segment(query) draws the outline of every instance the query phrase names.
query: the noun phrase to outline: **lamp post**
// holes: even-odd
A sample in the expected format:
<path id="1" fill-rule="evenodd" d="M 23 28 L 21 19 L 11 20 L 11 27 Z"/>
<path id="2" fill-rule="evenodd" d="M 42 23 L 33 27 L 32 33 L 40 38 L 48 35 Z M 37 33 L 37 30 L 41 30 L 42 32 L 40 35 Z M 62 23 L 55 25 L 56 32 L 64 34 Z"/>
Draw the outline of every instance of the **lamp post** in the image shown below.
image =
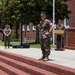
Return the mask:
<path id="1" fill-rule="evenodd" d="M 23 44 L 23 30 L 24 18 L 22 18 L 21 21 L 21 48 Z"/>
<path id="2" fill-rule="evenodd" d="M 53 24 L 55 27 L 55 0 L 53 0 Z M 53 44 L 54 46 L 55 42 L 54 39 L 55 41 L 54 31 L 54 27 L 53 29 Z"/>
<path id="3" fill-rule="evenodd" d="M 22 33 L 23 22 L 21 20 L 21 48 L 23 44 L 22 40 L 23 42 L 22 38 L 23 40 L 23 34 L 22 36 L 23 31 Z"/>

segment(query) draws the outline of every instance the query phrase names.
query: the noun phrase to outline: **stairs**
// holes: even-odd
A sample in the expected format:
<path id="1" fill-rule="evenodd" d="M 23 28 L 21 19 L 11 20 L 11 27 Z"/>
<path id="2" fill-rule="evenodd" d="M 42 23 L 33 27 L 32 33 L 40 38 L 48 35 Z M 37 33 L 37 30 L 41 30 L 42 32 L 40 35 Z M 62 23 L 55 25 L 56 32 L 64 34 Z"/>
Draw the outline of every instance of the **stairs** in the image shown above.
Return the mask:
<path id="1" fill-rule="evenodd" d="M 49 63 L 42 61 L 37 60 L 23 56 L 19 55 L 6 52 L 2 51 L 0 51 L 0 75 L 75 75 L 75 69 L 73 69 L 66 67 L 61 66 L 50 63 Z"/>

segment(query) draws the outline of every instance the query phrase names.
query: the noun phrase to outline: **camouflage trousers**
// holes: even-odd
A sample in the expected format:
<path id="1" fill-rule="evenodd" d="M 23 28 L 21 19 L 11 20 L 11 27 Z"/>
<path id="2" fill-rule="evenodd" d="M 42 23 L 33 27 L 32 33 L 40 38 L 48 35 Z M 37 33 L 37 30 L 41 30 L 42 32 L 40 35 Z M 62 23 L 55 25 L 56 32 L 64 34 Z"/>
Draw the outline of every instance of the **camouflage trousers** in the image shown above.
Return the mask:
<path id="1" fill-rule="evenodd" d="M 40 41 L 42 53 L 43 55 L 48 56 L 50 55 L 50 36 L 48 36 L 45 38 L 41 37 Z"/>
<path id="2" fill-rule="evenodd" d="M 9 49 L 10 43 L 10 35 L 8 36 L 4 36 L 4 40 L 5 48 L 7 45 Z"/>

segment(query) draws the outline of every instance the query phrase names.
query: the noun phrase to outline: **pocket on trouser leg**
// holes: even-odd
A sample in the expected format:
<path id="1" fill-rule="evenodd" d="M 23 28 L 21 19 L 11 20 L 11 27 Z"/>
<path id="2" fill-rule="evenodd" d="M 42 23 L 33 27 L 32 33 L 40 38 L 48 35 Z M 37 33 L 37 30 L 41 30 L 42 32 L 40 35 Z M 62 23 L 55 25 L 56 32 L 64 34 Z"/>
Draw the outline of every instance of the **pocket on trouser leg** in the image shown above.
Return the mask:
<path id="1" fill-rule="evenodd" d="M 45 40 L 44 38 L 44 48 L 50 50 L 50 38 L 46 38 Z"/>
<path id="2" fill-rule="evenodd" d="M 46 49 L 45 52 L 47 57 L 48 56 L 50 55 L 50 50 Z"/>

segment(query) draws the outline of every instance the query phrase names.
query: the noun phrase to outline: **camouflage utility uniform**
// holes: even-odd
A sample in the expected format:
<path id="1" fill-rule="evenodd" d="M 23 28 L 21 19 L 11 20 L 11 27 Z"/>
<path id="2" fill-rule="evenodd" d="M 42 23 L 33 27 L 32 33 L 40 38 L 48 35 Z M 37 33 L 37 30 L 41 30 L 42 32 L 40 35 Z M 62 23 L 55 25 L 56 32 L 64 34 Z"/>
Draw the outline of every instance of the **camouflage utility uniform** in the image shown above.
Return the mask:
<path id="1" fill-rule="evenodd" d="M 6 35 L 4 37 L 5 47 L 8 46 L 9 49 L 10 43 L 10 35 L 6 36 Z M 8 34 L 10 33 L 11 29 L 9 28 L 5 28 L 4 31 L 7 35 Z M 9 44 L 7 44 L 7 43 L 8 43 Z"/>
<path id="2" fill-rule="evenodd" d="M 56 30 L 65 30 L 65 29 L 64 25 L 57 25 Z M 62 36 L 62 48 L 64 48 L 64 33 Z"/>
<path id="3" fill-rule="evenodd" d="M 48 57 L 50 54 L 50 34 L 47 34 L 46 36 L 46 32 L 49 32 L 50 28 L 50 22 L 51 24 L 50 20 L 46 19 L 44 21 L 40 21 L 40 26 L 41 36 L 40 40 L 41 48 L 43 56 L 43 58 Z"/>

